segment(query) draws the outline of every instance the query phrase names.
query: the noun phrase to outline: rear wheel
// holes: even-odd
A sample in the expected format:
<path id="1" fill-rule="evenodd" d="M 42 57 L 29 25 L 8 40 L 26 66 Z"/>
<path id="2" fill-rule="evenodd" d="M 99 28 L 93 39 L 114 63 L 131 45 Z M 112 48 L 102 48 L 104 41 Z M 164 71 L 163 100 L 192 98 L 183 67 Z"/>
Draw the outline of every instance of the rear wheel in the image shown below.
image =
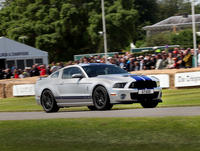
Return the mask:
<path id="1" fill-rule="evenodd" d="M 145 108 L 154 108 L 158 105 L 158 101 L 156 100 L 142 100 L 141 103 L 142 107 Z"/>
<path id="2" fill-rule="evenodd" d="M 102 86 L 98 86 L 97 89 L 96 87 L 93 93 L 93 99 L 94 107 L 98 110 L 109 110 L 111 109 L 113 105 L 111 103 L 110 105 L 110 100 L 106 89 Z"/>
<path id="3" fill-rule="evenodd" d="M 46 90 L 42 93 L 41 100 L 41 104 L 45 112 L 49 113 L 52 112 L 56 112 L 60 109 L 59 108 L 56 103 L 55 99 L 51 91 L 50 90 Z"/>

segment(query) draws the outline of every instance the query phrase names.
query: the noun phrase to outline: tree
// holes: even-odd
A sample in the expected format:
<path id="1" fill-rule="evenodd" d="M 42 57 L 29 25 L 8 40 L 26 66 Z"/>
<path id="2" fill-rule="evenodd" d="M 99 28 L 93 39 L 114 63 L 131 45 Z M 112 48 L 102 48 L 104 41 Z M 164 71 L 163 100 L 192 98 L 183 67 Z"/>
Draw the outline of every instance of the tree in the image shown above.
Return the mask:
<path id="1" fill-rule="evenodd" d="M 0 36 L 5 36 L 15 40 L 20 41 L 20 37 L 24 36 L 28 37 L 23 41 L 27 44 L 49 52 L 50 61 L 66 61 L 72 59 L 74 54 L 102 52 L 103 50 L 103 37 L 99 35 L 99 31 L 102 31 L 101 2 L 100 0 L 46 0 L 7 0 L 4 6 L 0 11 Z M 114 51 L 126 48 L 132 42 L 143 39 L 144 31 L 140 31 L 142 26 L 150 23 L 154 23 L 156 19 L 156 15 L 154 10 L 157 7 L 156 0 L 105 0 L 106 24 L 107 29 L 108 45 L 109 51 Z"/>
<path id="2" fill-rule="evenodd" d="M 172 16 L 176 15 L 191 14 L 191 0 L 158 0 L 158 11 L 157 9 L 158 17 L 158 21 L 165 19 Z M 198 2 L 195 7 L 195 11 L 197 14 L 200 13 L 200 5 Z"/>
<path id="3" fill-rule="evenodd" d="M 177 44 L 184 48 L 189 48 L 187 47 L 192 48 L 193 48 L 193 33 L 191 29 L 188 29 L 181 31 L 177 34 L 172 34 L 171 39 L 172 44 Z M 197 37 L 197 43 L 198 43 L 200 42 L 200 38 L 198 35 Z"/>
<path id="4" fill-rule="evenodd" d="M 171 39 L 170 38 L 171 34 L 169 33 L 159 33 L 161 34 L 153 35 L 152 36 L 147 38 L 146 43 L 146 45 L 151 47 L 155 46 L 159 46 L 170 45 L 171 43 Z"/>

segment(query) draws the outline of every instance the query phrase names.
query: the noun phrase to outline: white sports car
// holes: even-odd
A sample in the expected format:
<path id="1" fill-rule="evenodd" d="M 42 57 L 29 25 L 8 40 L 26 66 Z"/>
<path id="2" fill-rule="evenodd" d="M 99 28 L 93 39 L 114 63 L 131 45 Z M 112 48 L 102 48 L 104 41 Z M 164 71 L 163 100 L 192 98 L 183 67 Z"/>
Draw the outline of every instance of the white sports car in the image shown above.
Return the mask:
<path id="1" fill-rule="evenodd" d="M 89 64 L 84 64 L 74 65 L 68 66 L 57 71 L 45 78 L 41 78 L 37 80 L 36 85 L 36 99 L 38 104 L 42 105 L 44 111 L 49 112 L 57 112 L 59 108 L 76 106 L 88 106 L 89 109 L 94 110 L 107 110 L 111 109 L 114 104 L 126 104 L 139 103 L 145 108 L 151 108 L 156 107 L 159 102 L 162 102 L 161 98 L 162 94 L 158 78 L 153 77 L 149 77 L 142 75 L 137 75 L 131 74 L 115 65 L 98 63 L 91 63 Z"/>

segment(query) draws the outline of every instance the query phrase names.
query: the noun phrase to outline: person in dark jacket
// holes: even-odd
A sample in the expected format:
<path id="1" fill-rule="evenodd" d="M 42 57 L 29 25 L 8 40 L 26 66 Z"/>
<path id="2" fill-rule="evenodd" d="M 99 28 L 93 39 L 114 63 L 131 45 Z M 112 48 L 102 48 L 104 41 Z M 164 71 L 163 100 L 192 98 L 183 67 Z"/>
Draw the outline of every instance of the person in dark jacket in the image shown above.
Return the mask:
<path id="1" fill-rule="evenodd" d="M 31 77 L 35 76 L 39 76 L 40 74 L 40 72 L 37 66 L 38 65 L 33 65 L 32 70 L 31 68 L 30 75 Z"/>
<path id="2" fill-rule="evenodd" d="M 11 79 L 9 78 L 13 77 L 13 75 L 10 69 L 6 69 L 5 71 L 4 78 L 7 79 Z"/>

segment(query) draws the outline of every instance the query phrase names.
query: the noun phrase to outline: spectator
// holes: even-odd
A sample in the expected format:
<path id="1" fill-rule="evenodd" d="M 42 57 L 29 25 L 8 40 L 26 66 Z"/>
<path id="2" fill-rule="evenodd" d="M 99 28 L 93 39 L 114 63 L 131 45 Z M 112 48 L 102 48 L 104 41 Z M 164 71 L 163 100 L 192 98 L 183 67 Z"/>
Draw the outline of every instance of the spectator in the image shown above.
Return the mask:
<path id="1" fill-rule="evenodd" d="M 130 60 L 128 64 L 127 62 L 127 69 L 126 70 L 130 71 L 134 71 L 135 69 L 135 62 L 134 58 L 130 58 L 129 60 Z"/>
<path id="2" fill-rule="evenodd" d="M 37 66 L 38 65 L 33 65 L 31 71 L 30 70 L 30 75 L 31 77 L 35 76 L 39 76 L 40 74 L 40 72 Z"/>
<path id="3" fill-rule="evenodd" d="M 163 69 L 163 60 L 161 54 L 158 54 L 157 57 L 156 65 L 155 69 Z"/>
<path id="4" fill-rule="evenodd" d="M 123 58 L 119 61 L 122 63 L 119 64 L 120 68 L 124 69 L 125 71 L 127 68 L 127 62 L 125 58 Z"/>
<path id="5" fill-rule="evenodd" d="M 51 73 L 50 69 L 52 68 L 48 65 L 46 69 L 46 75 L 50 75 Z"/>
<path id="6" fill-rule="evenodd" d="M 15 69 L 14 72 L 14 78 L 19 78 L 19 74 L 20 74 L 18 69 Z"/>
<path id="7" fill-rule="evenodd" d="M 184 55 L 182 51 L 181 51 L 177 54 L 176 63 L 176 68 L 184 68 L 185 66 L 184 61 L 183 63 L 183 59 Z"/>
<path id="8" fill-rule="evenodd" d="M 87 58 L 85 56 L 83 59 L 83 63 L 85 64 L 89 63 Z"/>
<path id="9" fill-rule="evenodd" d="M 138 61 L 139 59 L 139 65 L 140 63 L 139 67 L 140 65 L 140 70 L 143 70 L 144 68 L 144 57 L 143 56 L 139 56 Z"/>
<path id="10" fill-rule="evenodd" d="M 163 68 L 166 68 L 168 64 L 167 55 L 165 54 L 162 55 L 162 61 L 163 59 L 162 64 Z"/>
<path id="11" fill-rule="evenodd" d="M 134 71 L 139 71 L 140 68 L 139 63 L 140 62 L 136 61 L 134 62 L 135 66 L 134 67 Z"/>
<path id="12" fill-rule="evenodd" d="M 184 52 L 184 56 L 183 61 L 186 69 L 187 68 L 191 68 L 192 66 L 192 56 L 190 52 L 190 48 L 186 49 Z"/>
<path id="13" fill-rule="evenodd" d="M 149 70 L 153 68 L 151 67 L 155 65 L 154 64 L 152 61 L 150 56 L 146 56 L 144 60 L 144 70 Z"/>
<path id="14" fill-rule="evenodd" d="M 4 74 L 5 74 L 3 70 L 1 68 L 0 71 L 0 79 L 4 79 Z"/>
<path id="15" fill-rule="evenodd" d="M 167 62 L 167 67 L 166 68 L 170 69 L 174 68 L 174 62 L 175 64 L 173 57 L 172 58 L 172 53 L 168 53 Z"/>
<path id="16" fill-rule="evenodd" d="M 151 61 L 151 69 L 155 69 L 156 60 L 155 55 L 152 55 L 150 59 Z"/>
<path id="17" fill-rule="evenodd" d="M 13 77 L 13 75 L 10 69 L 6 69 L 5 71 L 4 78 L 7 79 L 11 79 L 9 78 Z"/>
<path id="18" fill-rule="evenodd" d="M 46 74 L 46 69 L 45 65 L 41 65 L 40 68 L 40 76 L 45 76 Z"/>
<path id="19" fill-rule="evenodd" d="M 59 62 L 58 65 L 58 69 L 60 69 L 64 67 L 63 63 L 61 62 Z"/>
<path id="20" fill-rule="evenodd" d="M 30 67 L 26 67 L 22 74 L 23 76 L 23 78 L 30 77 Z"/>
<path id="21" fill-rule="evenodd" d="M 181 50 L 178 48 L 174 48 L 174 50 L 166 54 L 166 52 L 165 51 L 161 51 L 153 54 L 143 55 L 138 56 L 140 57 L 136 57 L 132 54 L 128 52 L 124 54 L 116 54 L 112 57 L 109 57 L 108 60 L 110 64 L 115 64 L 119 66 L 121 68 L 128 71 L 148 70 L 155 69 L 162 69 L 166 68 L 170 69 L 175 68 L 191 68 L 192 66 L 192 49 L 189 48 L 185 50 Z M 24 78 L 26 77 L 50 75 L 51 73 L 56 71 L 59 69 L 64 67 L 62 62 L 58 63 L 58 65 L 57 66 L 55 62 L 52 62 L 51 66 L 52 67 L 43 65 L 39 66 L 36 64 L 31 67 L 33 68 L 27 67 L 24 70 L 24 71 L 16 69 L 15 65 L 9 69 L 4 70 L 0 68 L 0 79 L 11 78 Z M 97 56 L 85 57 L 81 58 L 80 60 L 74 61 L 70 61 L 65 64 L 65 66 L 82 63 L 105 63 L 105 59 L 104 55 L 103 57 L 96 55 Z M 198 55 L 198 66 L 200 66 L 200 48 L 199 46 Z"/>
<path id="22" fill-rule="evenodd" d="M 58 67 L 57 67 L 55 62 L 52 62 L 51 65 L 52 65 L 50 69 L 50 73 L 52 73 L 58 70 Z"/>

